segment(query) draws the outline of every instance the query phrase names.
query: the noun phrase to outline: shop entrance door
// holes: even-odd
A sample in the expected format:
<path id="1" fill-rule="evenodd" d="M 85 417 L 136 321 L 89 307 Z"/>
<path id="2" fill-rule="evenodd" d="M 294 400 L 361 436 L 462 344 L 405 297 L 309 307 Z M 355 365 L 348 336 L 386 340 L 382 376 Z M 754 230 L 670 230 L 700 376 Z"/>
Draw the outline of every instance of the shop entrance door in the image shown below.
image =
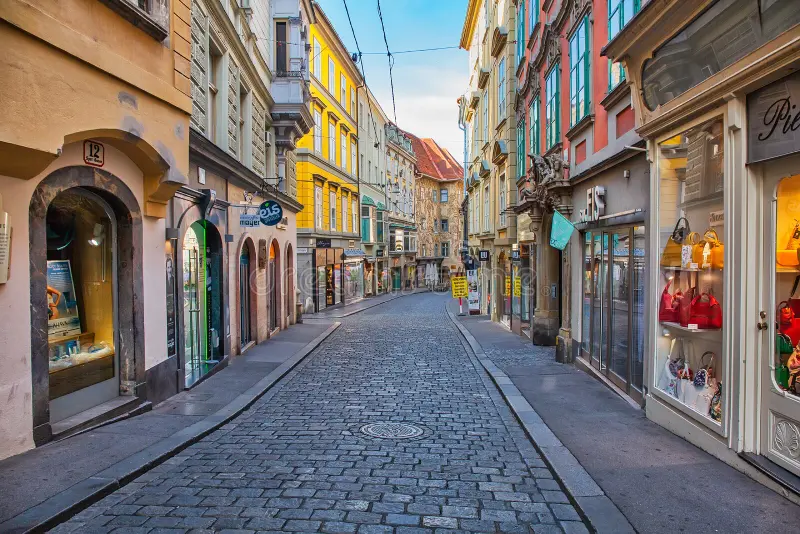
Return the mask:
<path id="1" fill-rule="evenodd" d="M 251 316 L 250 293 L 249 281 L 250 279 L 250 265 L 249 250 L 246 243 L 242 248 L 240 256 L 239 271 L 240 322 L 240 346 L 246 346 L 251 340 L 250 322 Z"/>
<path id="2" fill-rule="evenodd" d="M 800 264 L 798 257 L 800 242 L 800 175 L 791 175 L 792 169 L 797 169 L 800 158 L 787 158 L 792 167 L 785 160 L 769 166 L 763 184 L 764 236 L 776 236 L 764 240 L 765 267 L 767 276 L 760 277 L 767 281 L 763 299 L 760 323 L 762 334 L 761 380 L 760 453 L 771 461 L 800 477 L 800 379 L 800 375 L 790 375 L 788 366 L 791 355 L 789 347 L 781 351 L 776 339 L 777 310 L 785 300 L 787 305 L 798 309 L 800 289 L 793 293 L 793 288 L 800 283 Z M 797 345 L 800 338 L 791 338 L 791 345 Z"/>

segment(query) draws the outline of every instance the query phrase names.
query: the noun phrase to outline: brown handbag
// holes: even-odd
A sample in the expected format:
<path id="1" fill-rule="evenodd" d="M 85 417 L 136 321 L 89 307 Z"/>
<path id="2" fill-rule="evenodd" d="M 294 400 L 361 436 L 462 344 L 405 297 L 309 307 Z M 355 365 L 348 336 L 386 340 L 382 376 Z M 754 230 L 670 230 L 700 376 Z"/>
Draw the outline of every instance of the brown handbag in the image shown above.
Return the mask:
<path id="1" fill-rule="evenodd" d="M 672 233 L 667 242 L 662 253 L 660 263 L 662 267 L 673 268 L 682 268 L 682 246 L 690 231 L 689 222 L 685 217 L 681 217 L 677 221 Z"/>

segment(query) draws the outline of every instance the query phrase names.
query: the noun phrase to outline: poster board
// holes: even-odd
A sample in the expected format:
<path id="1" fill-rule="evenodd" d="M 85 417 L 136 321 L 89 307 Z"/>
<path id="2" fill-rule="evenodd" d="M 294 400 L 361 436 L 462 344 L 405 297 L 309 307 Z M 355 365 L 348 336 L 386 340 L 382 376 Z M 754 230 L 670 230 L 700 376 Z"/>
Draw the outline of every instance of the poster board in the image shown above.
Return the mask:
<path id="1" fill-rule="evenodd" d="M 70 260 L 49 260 L 47 264 L 47 291 L 48 313 L 48 338 L 52 340 L 60 337 L 77 335 L 81 333 L 80 321 L 77 304 L 77 297 L 74 286 Z"/>
<path id="2" fill-rule="evenodd" d="M 471 315 L 480 313 L 480 294 L 478 284 L 478 270 L 467 270 L 468 296 L 468 310 Z"/>
<path id="3" fill-rule="evenodd" d="M 456 276 L 451 278 L 451 290 L 453 298 L 468 298 L 468 289 L 467 278 L 463 276 Z"/>

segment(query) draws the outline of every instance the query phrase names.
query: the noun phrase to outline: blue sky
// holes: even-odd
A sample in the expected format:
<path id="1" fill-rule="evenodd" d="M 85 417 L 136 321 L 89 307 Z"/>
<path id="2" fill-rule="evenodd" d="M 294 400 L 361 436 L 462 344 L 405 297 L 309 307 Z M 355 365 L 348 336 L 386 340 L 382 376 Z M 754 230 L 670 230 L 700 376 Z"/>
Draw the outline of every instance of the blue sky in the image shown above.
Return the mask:
<path id="1" fill-rule="evenodd" d="M 459 162 L 463 162 L 463 135 L 457 124 L 458 112 L 456 100 L 467 89 L 469 72 L 467 51 L 459 49 L 446 50 L 395 55 L 393 74 L 398 125 L 420 137 L 430 137 L 449 150 Z M 467 0 L 380 0 L 389 47 L 392 52 L 411 49 L 458 46 L 466 10 Z M 377 10 L 377 0 L 347 0 L 358 43 L 364 56 L 366 80 L 388 117 L 393 121 L 393 115 L 387 55 Z M 346 46 L 353 53 L 356 49 L 342 0 L 317 0 Z M 382 55 L 368 55 L 367 52 L 382 52 Z"/>

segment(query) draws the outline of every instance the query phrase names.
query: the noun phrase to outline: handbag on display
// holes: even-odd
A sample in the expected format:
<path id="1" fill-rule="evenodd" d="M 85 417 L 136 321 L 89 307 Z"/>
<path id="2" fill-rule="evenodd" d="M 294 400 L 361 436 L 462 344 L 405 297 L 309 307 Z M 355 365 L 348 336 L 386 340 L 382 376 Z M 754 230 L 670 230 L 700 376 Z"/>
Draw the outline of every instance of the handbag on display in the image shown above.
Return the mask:
<path id="1" fill-rule="evenodd" d="M 681 268 L 682 264 L 682 246 L 686 238 L 690 232 L 689 222 L 685 217 L 681 217 L 677 221 L 672 233 L 668 239 L 661 256 L 661 267 Z"/>
<path id="2" fill-rule="evenodd" d="M 797 346 L 800 341 L 800 318 L 796 318 L 795 314 L 790 305 L 787 301 L 783 301 L 779 304 L 777 316 L 778 315 L 779 332 L 789 337 L 793 347 Z"/>
<path id="3" fill-rule="evenodd" d="M 789 379 L 790 375 L 788 367 L 784 362 L 775 368 L 775 379 L 778 386 L 785 390 L 789 390 Z"/>
<path id="4" fill-rule="evenodd" d="M 796 317 L 800 317 L 800 299 L 794 297 L 800 283 L 800 274 L 795 279 L 792 288 L 791 292 L 787 301 L 789 305 L 794 313 Z"/>
<path id="5" fill-rule="evenodd" d="M 707 384 L 713 376 L 713 364 L 715 355 L 712 351 L 707 351 L 701 355 L 700 363 L 701 367 L 696 371 L 693 383 L 696 386 L 701 387 Z M 710 359 L 708 364 L 704 364 L 703 359 L 708 355 L 710 355 Z"/>
<path id="6" fill-rule="evenodd" d="M 791 390 L 795 390 L 800 374 L 800 349 L 797 346 L 789 358 L 786 365 L 788 372 L 787 389 Z"/>
<path id="7" fill-rule="evenodd" d="M 678 322 L 678 310 L 682 294 L 679 289 L 674 295 L 669 292 L 670 287 L 674 278 L 670 278 L 667 282 L 662 294 L 659 306 L 658 316 L 660 322 Z"/>
<path id="8" fill-rule="evenodd" d="M 694 258 L 695 252 L 695 248 L 701 241 L 701 236 L 696 232 L 690 232 L 684 241 L 681 247 L 682 252 L 682 256 L 681 260 L 683 268 L 687 269 L 692 267 L 691 263 L 697 263 Z"/>
<path id="9" fill-rule="evenodd" d="M 722 383 L 718 381 L 716 390 L 711 400 L 708 412 L 708 414 L 711 418 L 713 420 L 717 422 L 721 422 L 722 418 L 721 407 Z"/>
<path id="10" fill-rule="evenodd" d="M 793 228 L 785 249 L 779 250 L 776 251 L 776 261 L 779 265 L 789 267 L 795 267 L 800 265 L 800 259 L 798 259 L 798 255 L 800 247 L 800 221 L 796 220 L 795 219 Z"/>
<path id="11" fill-rule="evenodd" d="M 696 324 L 699 329 L 718 329 L 722 327 L 722 312 L 720 304 L 713 295 L 706 293 L 701 293 L 692 299 L 690 307 L 690 316 L 687 324 Z"/>
<path id="12" fill-rule="evenodd" d="M 678 321 L 682 326 L 687 327 L 690 322 L 691 314 L 691 306 L 696 290 L 694 287 L 690 287 L 682 294 L 682 298 L 679 300 L 678 313 Z"/>
<path id="13" fill-rule="evenodd" d="M 678 373 L 685 363 L 685 358 L 683 355 L 683 341 L 676 338 L 672 340 L 670 348 L 670 353 L 664 362 L 657 386 L 666 393 L 676 398 L 679 398 L 679 384 Z"/>
<path id="14" fill-rule="evenodd" d="M 695 239 L 695 243 L 692 250 L 692 261 L 697 264 L 699 268 L 710 268 L 719 270 L 723 269 L 724 263 L 724 246 L 719 239 L 717 232 L 712 229 L 707 229 L 702 238 L 703 239 Z"/>
<path id="15" fill-rule="evenodd" d="M 791 340 L 787 335 L 780 332 L 776 334 L 776 351 L 780 354 L 784 355 L 787 354 L 791 354 L 794 350 Z"/>
<path id="16" fill-rule="evenodd" d="M 704 386 L 700 388 L 694 403 L 693 408 L 698 412 L 702 414 L 709 414 L 711 405 L 714 397 L 718 389 L 718 382 L 716 378 L 711 377 Z"/>

